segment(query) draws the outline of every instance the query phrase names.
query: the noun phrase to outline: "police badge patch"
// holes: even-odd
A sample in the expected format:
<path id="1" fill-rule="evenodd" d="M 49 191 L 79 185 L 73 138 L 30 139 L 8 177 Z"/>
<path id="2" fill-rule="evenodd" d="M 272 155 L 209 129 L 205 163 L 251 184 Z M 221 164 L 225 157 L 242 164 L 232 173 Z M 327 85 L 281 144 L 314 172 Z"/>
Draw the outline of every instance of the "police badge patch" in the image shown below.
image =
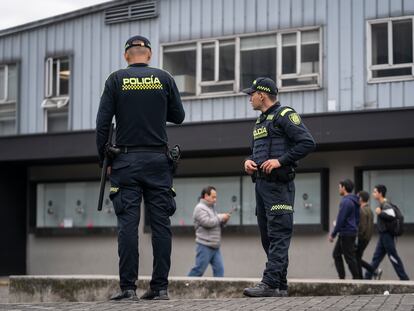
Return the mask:
<path id="1" fill-rule="evenodd" d="M 296 125 L 299 125 L 301 123 L 301 119 L 300 117 L 297 113 L 293 113 L 289 115 L 289 118 L 292 123 Z"/>

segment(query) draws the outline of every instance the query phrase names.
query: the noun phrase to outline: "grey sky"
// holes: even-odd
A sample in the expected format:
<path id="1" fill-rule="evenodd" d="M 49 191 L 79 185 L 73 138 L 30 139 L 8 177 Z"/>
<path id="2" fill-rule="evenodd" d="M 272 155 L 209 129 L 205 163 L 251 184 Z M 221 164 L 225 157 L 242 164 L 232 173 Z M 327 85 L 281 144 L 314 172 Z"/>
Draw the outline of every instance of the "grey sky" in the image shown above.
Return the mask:
<path id="1" fill-rule="evenodd" d="M 72 11 L 104 2 L 108 2 L 108 0 L 36 0 L 32 1 L 24 0 L 0 0 L 0 29 L 4 29 L 27 23 L 29 22 Z"/>

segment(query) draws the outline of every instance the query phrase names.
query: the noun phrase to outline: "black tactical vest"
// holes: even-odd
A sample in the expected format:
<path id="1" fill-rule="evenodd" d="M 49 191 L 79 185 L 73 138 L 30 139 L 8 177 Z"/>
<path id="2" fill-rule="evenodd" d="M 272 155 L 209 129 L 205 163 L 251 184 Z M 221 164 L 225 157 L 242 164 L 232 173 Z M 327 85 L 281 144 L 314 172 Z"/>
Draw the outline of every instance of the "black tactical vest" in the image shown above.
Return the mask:
<path id="1" fill-rule="evenodd" d="M 252 160 L 259 166 L 268 159 L 276 159 L 286 153 L 291 146 L 287 136 L 282 128 L 277 125 L 277 119 L 284 116 L 281 115 L 294 109 L 287 107 L 282 107 L 280 106 L 268 114 L 261 114 L 257 120 L 253 132 L 253 156 Z"/>

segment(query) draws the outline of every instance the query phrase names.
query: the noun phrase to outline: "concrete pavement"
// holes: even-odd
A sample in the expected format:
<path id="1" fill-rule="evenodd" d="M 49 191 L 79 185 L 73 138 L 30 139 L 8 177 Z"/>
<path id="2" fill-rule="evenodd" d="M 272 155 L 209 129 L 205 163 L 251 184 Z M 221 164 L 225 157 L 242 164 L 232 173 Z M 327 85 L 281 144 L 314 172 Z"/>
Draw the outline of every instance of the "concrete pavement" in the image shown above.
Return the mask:
<path id="1" fill-rule="evenodd" d="M 0 310 L 29 311 L 61 310 L 74 311 L 110 311 L 163 310 L 173 311 L 198 310 L 219 310 L 223 311 L 238 310 L 269 310 L 286 311 L 290 310 L 301 311 L 318 311 L 322 310 L 343 311 L 371 311 L 375 310 L 386 311 L 414 311 L 414 294 L 393 294 L 391 295 L 338 296 L 300 297 L 274 298 L 244 298 L 222 299 L 181 299 L 166 301 L 144 301 L 125 303 L 95 302 L 83 303 L 64 302 L 60 303 L 30 303 L 0 304 Z"/>

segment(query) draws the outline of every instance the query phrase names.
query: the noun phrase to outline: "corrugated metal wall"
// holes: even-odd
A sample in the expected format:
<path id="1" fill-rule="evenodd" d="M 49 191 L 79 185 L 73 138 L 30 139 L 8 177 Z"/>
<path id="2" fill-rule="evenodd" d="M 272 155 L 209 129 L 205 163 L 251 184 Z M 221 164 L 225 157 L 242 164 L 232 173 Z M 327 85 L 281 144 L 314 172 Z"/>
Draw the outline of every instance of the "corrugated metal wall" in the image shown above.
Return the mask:
<path id="1" fill-rule="evenodd" d="M 220 36 L 317 25 L 323 25 L 323 73 L 324 85 L 323 90 L 284 93 L 279 96 L 282 103 L 293 107 L 302 113 L 326 112 L 328 100 L 335 100 L 339 111 L 358 110 L 363 109 L 413 106 L 414 81 L 367 85 L 366 80 L 366 65 L 365 20 L 370 19 L 414 14 L 414 0 L 203 0 L 160 0 L 160 14 L 158 19 L 147 20 L 108 26 L 103 23 L 103 12 L 81 17 L 0 38 L 0 61 L 13 59 L 20 61 L 20 86 L 19 123 L 20 133 L 42 132 L 43 128 L 43 111 L 40 106 L 44 93 L 44 62 L 47 55 L 72 54 L 71 123 L 73 130 L 94 128 L 99 99 L 106 77 L 113 71 L 125 66 L 122 55 L 122 48 L 126 39 L 131 35 L 139 33 L 150 38 L 154 47 L 153 65 L 157 66 L 159 58 L 159 43 Z M 252 111 L 247 97 L 236 96 L 213 99 L 184 101 L 187 114 L 186 122 L 255 117 L 256 113 Z"/>

